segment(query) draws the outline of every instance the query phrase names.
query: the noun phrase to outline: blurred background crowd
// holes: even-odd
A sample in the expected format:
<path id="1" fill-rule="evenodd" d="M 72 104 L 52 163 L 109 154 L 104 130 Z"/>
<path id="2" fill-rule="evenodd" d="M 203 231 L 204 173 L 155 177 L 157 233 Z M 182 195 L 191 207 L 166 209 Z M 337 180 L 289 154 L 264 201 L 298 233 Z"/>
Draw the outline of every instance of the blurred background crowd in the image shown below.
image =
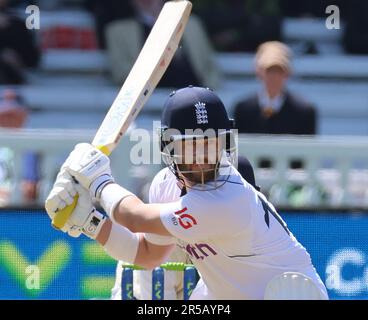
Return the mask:
<path id="1" fill-rule="evenodd" d="M 248 156 L 255 169 L 257 183 L 276 205 L 296 207 L 320 206 L 361 207 L 368 206 L 368 161 L 367 157 L 368 113 L 368 2 L 357 0 L 337 0 L 333 2 L 322 0 L 192 0 L 193 12 L 178 51 L 150 101 L 137 120 L 136 126 L 151 129 L 153 120 L 159 120 L 162 103 L 169 92 L 173 89 L 189 85 L 207 86 L 215 89 L 223 100 L 244 142 L 240 147 L 240 153 Z M 0 126 L 4 128 L 43 130 L 55 128 L 96 130 L 132 66 L 164 3 L 162 0 L 0 0 Z M 47 150 L 17 150 L 0 139 L 0 205 L 9 205 L 15 179 L 20 179 L 19 189 L 22 195 L 15 205 L 43 204 L 41 185 L 44 181 L 43 158 Z M 28 30 L 25 25 L 26 7 L 32 4 L 40 8 L 40 29 Z M 131 177 L 144 196 L 148 181 L 146 167 L 131 169 Z M 325 10 L 332 3 L 339 11 L 332 30 L 326 27 L 326 20 L 331 14 Z M 280 134 L 289 135 L 284 145 Z M 0 134 L 6 138 L 9 132 L 5 129 Z M 335 145 L 335 152 L 327 151 Z M 280 162 L 286 162 L 281 170 Z M 273 146 L 271 154 L 267 150 Z"/>

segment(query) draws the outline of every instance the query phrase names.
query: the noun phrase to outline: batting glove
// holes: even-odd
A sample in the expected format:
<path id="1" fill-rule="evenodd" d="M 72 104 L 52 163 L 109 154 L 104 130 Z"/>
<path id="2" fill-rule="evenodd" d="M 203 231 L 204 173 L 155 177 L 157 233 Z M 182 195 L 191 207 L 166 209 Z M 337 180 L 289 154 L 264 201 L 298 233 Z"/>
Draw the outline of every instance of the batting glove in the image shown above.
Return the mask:
<path id="1" fill-rule="evenodd" d="M 74 237 L 78 237 L 82 233 L 91 238 L 95 239 L 99 233 L 103 225 L 106 221 L 106 216 L 105 216 L 94 208 L 90 195 L 87 189 L 74 182 L 71 183 L 71 187 L 67 189 L 62 189 L 59 182 L 59 186 L 52 189 L 49 196 L 46 200 L 45 205 L 46 211 L 52 220 L 58 210 L 64 209 L 67 205 L 71 204 L 70 199 L 73 201 L 72 195 L 78 193 L 79 196 L 77 204 L 72 214 L 69 218 L 64 226 L 61 230 Z M 70 186 L 70 180 L 64 182 Z"/>
<path id="2" fill-rule="evenodd" d="M 47 212 L 51 220 L 53 220 L 56 214 L 56 212 L 64 208 L 68 205 L 71 205 L 74 197 L 77 193 L 75 185 L 72 178 L 69 173 L 64 170 L 61 170 L 58 175 L 55 182 L 53 187 L 48 196 L 45 203 L 46 212 Z M 73 229 L 71 225 L 67 222 L 61 230 L 66 233 L 73 237 L 79 237 L 82 232 L 78 229 Z"/>
<path id="3" fill-rule="evenodd" d="M 111 174 L 110 159 L 98 149 L 87 143 L 76 144 L 75 148 L 69 156 L 62 167 L 64 169 L 72 176 L 84 187 L 90 191 L 91 196 L 100 201 L 101 190 L 108 184 L 114 182 L 114 180 Z"/>

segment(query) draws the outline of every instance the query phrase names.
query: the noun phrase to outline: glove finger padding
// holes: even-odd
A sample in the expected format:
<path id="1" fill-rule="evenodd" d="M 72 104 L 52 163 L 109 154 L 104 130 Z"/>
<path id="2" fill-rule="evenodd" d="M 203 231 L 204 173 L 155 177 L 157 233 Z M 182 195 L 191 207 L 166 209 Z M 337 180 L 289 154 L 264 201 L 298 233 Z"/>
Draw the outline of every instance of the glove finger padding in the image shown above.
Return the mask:
<path id="1" fill-rule="evenodd" d="M 79 195 L 79 198 L 76 206 L 73 212 L 68 221 L 71 225 L 75 225 L 81 227 L 85 224 L 87 219 L 90 214 L 94 209 L 93 203 L 90 195 L 88 191 L 88 190 L 77 184 L 75 186 L 77 191 Z"/>
<path id="2" fill-rule="evenodd" d="M 53 219 L 57 211 L 64 209 L 67 205 L 70 205 L 73 201 L 73 199 L 69 193 L 65 189 L 61 187 L 56 187 L 58 188 L 53 188 L 46 200 L 45 203 L 45 208 L 49 216 Z"/>
<path id="3" fill-rule="evenodd" d="M 59 207 L 59 209 L 65 208 L 66 204 L 58 195 L 59 194 L 50 194 L 49 198 L 46 201 L 45 205 L 46 211 L 48 214 L 52 221 L 55 215 Z M 80 236 L 81 232 L 80 228 L 74 228 L 71 224 L 67 222 L 60 230 L 68 234 L 73 237 L 78 237 Z"/>
<path id="4" fill-rule="evenodd" d="M 73 201 L 72 195 L 79 195 L 77 204 L 71 215 L 61 230 L 73 237 L 79 237 L 81 233 L 83 233 L 93 239 L 97 236 L 106 220 L 106 217 L 95 209 L 89 191 L 73 180 L 67 171 L 65 174 L 61 173 L 59 174 L 56 182 L 45 203 L 46 210 L 51 219 L 53 219 L 57 211 L 63 209 Z"/>
<path id="5" fill-rule="evenodd" d="M 59 173 L 57 177 L 53 187 L 55 188 L 58 187 L 64 188 L 69 194 L 72 198 L 76 195 L 77 192 L 75 187 L 75 183 L 76 183 L 72 176 L 64 169 L 62 169 Z"/>
<path id="6" fill-rule="evenodd" d="M 59 196 L 59 188 L 55 189 L 52 189 L 45 202 L 45 208 L 47 212 L 51 219 L 53 219 L 58 209 L 61 209 L 66 206 L 66 204 L 64 200 Z"/>
<path id="7" fill-rule="evenodd" d="M 57 210 L 63 209 L 66 205 L 70 205 L 73 201 L 74 197 L 77 192 L 75 186 L 76 184 L 70 174 L 66 170 L 61 170 L 58 175 L 53 187 L 48 196 L 45 202 L 45 207 L 47 212 L 51 219 L 53 219 Z"/>
<path id="8" fill-rule="evenodd" d="M 77 192 L 75 187 L 76 183 L 67 171 L 61 169 L 57 176 L 56 180 L 52 189 L 45 202 L 45 209 L 52 220 L 55 216 L 57 211 L 64 209 L 68 205 L 72 203 Z M 71 225 L 67 224 L 61 229 L 64 232 L 70 232 Z M 79 236 L 80 232 L 73 231 L 71 234 L 73 236 Z"/>
<path id="9" fill-rule="evenodd" d="M 73 203 L 74 199 L 74 198 L 67 190 L 63 188 L 62 190 L 61 188 L 58 194 L 58 195 L 62 201 L 63 200 L 66 204 L 67 205 L 71 205 Z M 58 208 L 60 210 L 64 208 Z M 76 194 L 75 192 L 74 196 Z M 59 189 L 58 187 L 57 190 Z"/>

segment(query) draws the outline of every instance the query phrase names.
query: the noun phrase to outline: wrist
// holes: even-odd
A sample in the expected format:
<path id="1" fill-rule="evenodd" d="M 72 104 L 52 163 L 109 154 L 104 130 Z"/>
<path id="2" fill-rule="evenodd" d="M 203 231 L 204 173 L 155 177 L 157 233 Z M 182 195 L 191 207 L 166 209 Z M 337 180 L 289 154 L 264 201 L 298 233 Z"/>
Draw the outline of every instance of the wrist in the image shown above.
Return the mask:
<path id="1" fill-rule="evenodd" d="M 106 242 L 103 246 L 105 251 L 113 258 L 116 260 L 134 264 L 137 256 L 140 238 L 139 233 L 134 233 L 122 226 L 114 224 L 112 224 L 108 238 Z"/>
<path id="2" fill-rule="evenodd" d="M 114 212 L 117 207 L 121 201 L 125 198 L 129 196 L 133 196 L 135 195 L 126 189 L 115 183 L 109 183 L 104 186 L 101 191 L 100 200 L 100 204 L 113 222 L 117 223 L 114 216 Z"/>
<path id="3" fill-rule="evenodd" d="M 91 197 L 97 199 L 99 202 L 101 195 L 101 193 L 104 187 L 109 184 L 112 183 L 114 183 L 114 179 L 111 175 L 107 174 L 103 174 L 95 179 L 91 184 L 89 187 L 89 189 Z"/>

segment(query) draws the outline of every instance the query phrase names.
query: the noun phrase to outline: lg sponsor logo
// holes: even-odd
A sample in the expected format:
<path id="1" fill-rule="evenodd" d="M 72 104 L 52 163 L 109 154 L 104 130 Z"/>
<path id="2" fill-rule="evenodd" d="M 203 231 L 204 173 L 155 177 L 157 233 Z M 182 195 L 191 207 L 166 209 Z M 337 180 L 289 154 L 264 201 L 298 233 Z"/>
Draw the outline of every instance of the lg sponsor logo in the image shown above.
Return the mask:
<path id="1" fill-rule="evenodd" d="M 178 222 L 184 229 L 188 229 L 192 227 L 193 225 L 197 225 L 197 222 L 195 218 L 191 215 L 187 213 L 184 213 L 187 211 L 187 207 L 184 207 L 184 208 L 178 211 L 174 212 L 174 214 L 178 216 L 178 218 L 173 220 L 174 225 L 177 225 Z"/>

